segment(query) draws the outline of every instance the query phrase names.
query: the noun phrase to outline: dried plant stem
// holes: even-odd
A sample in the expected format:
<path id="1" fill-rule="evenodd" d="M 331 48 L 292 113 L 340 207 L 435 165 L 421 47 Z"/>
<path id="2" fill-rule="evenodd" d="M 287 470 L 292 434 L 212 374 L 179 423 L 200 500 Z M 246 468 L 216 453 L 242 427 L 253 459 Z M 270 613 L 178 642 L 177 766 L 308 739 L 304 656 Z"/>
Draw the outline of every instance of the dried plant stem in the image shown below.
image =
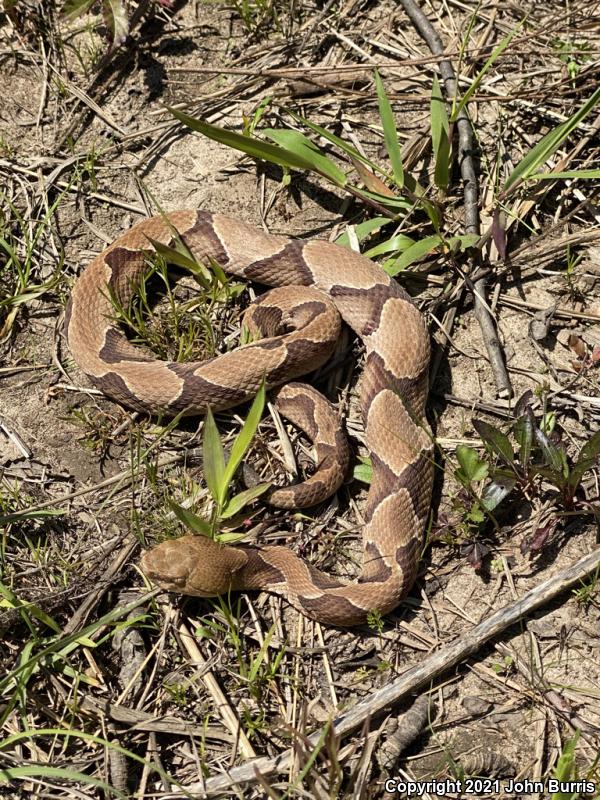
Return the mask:
<path id="1" fill-rule="evenodd" d="M 480 235 L 478 191 L 478 181 L 473 154 L 474 150 L 473 134 L 470 121 L 464 108 L 457 116 L 456 123 L 459 144 L 458 157 L 464 188 L 465 229 L 467 233 Z M 494 376 L 499 397 L 508 397 L 512 395 L 512 388 L 504 360 L 495 321 L 485 301 L 487 278 L 482 277 L 473 283 L 473 296 L 475 316 L 480 327 Z M 444 53 L 443 42 L 426 16 L 413 0 L 400 0 L 402 6 L 418 33 L 424 40 L 433 54 L 441 57 Z M 457 97 L 457 85 L 455 73 L 451 62 L 445 58 L 440 61 L 440 70 L 448 97 Z"/>

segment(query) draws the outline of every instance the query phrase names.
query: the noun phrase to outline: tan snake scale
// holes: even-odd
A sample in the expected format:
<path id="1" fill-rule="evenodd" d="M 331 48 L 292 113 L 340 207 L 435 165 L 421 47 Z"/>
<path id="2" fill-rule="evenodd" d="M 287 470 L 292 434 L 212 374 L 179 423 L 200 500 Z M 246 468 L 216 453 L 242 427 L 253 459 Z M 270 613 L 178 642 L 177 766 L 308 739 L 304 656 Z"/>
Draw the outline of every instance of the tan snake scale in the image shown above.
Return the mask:
<path id="1" fill-rule="evenodd" d="M 384 614 L 395 608 L 412 586 L 418 567 L 424 528 L 430 505 L 432 477 L 432 444 L 425 417 L 430 339 L 423 318 L 406 293 L 376 264 L 352 251 L 321 240 L 302 241 L 267 234 L 224 215 L 202 211 L 181 211 L 146 220 L 127 231 L 91 262 L 76 281 L 67 309 L 65 327 L 72 355 L 81 368 L 106 395 L 134 409 L 152 413 L 191 414 L 230 407 L 254 396 L 263 378 L 275 387 L 316 368 L 328 358 L 339 334 L 340 316 L 364 342 L 366 353 L 361 385 L 361 402 L 367 444 L 373 464 L 373 476 L 364 511 L 362 572 L 353 583 L 334 578 L 307 563 L 287 547 L 239 544 L 232 548 L 192 534 L 157 545 L 142 558 L 143 571 L 159 586 L 185 594 L 209 596 L 241 589 L 262 589 L 282 595 L 307 616 L 326 624 L 346 626 L 364 623 L 370 611 Z M 200 364 L 157 361 L 131 344 L 110 319 L 115 316 L 109 299 L 111 290 L 125 304 L 144 270 L 151 239 L 174 247 L 174 229 L 200 263 L 214 258 L 225 271 L 275 289 L 260 296 L 245 318 L 247 327 L 267 337 Z M 345 438 L 336 429 L 334 410 L 314 389 L 305 394 L 300 384 L 293 383 L 278 390 L 282 413 L 305 430 L 315 443 L 319 469 L 306 483 L 274 491 L 270 500 L 285 507 L 314 504 L 339 487 L 348 460 Z"/>

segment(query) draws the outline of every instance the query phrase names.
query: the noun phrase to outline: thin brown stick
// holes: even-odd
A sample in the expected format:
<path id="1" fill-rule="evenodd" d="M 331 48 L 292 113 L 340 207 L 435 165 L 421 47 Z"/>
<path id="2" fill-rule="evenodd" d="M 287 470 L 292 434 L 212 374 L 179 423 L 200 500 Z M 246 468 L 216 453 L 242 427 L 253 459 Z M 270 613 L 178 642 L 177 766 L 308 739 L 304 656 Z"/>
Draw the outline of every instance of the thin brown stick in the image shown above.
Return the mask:
<path id="1" fill-rule="evenodd" d="M 501 609 L 420 663 L 404 672 L 397 680 L 383 687 L 357 703 L 354 707 L 334 719 L 331 726 L 334 735 L 342 737 L 359 728 L 367 719 L 384 710 L 392 707 L 477 652 L 481 647 L 527 615 L 561 595 L 600 568 L 600 547 L 532 589 L 521 598 Z M 274 757 L 262 757 L 233 768 L 228 773 L 208 779 L 205 783 L 186 786 L 183 790 L 163 795 L 164 800 L 171 800 L 185 796 L 186 792 L 199 797 L 208 797 L 220 794 L 235 786 L 255 782 L 258 775 L 265 776 L 282 773 L 290 768 L 295 753 L 292 748 Z M 315 747 L 324 733 L 320 728 L 308 738 L 308 743 Z"/>
<path id="2" fill-rule="evenodd" d="M 457 116 L 456 124 L 459 142 L 458 157 L 464 188 L 465 229 L 468 234 L 480 235 L 478 183 L 473 154 L 474 150 L 473 133 L 468 115 L 463 108 Z M 475 315 L 481 330 L 497 388 L 499 397 L 507 397 L 512 395 L 512 389 L 508 372 L 506 368 L 498 335 L 495 321 L 485 301 L 487 280 L 483 276 L 475 282 L 472 290 Z M 417 31 L 434 54 L 443 56 L 444 50 L 443 43 L 429 20 L 413 0 L 400 0 L 402 6 Z M 440 61 L 440 70 L 448 97 L 457 97 L 457 83 L 454 68 L 446 57 Z"/>

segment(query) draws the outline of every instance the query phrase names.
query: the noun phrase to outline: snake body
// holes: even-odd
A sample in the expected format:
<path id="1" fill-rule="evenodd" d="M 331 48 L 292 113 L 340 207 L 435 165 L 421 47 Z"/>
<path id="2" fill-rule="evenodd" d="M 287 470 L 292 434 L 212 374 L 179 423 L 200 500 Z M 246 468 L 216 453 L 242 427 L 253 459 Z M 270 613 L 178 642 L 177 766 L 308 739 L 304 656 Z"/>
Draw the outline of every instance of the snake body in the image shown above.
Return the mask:
<path id="1" fill-rule="evenodd" d="M 90 263 L 76 281 L 66 311 L 66 333 L 73 358 L 99 389 L 114 399 L 134 409 L 153 413 L 192 414 L 230 407 L 255 395 L 264 377 L 268 386 L 277 386 L 317 367 L 328 358 L 339 334 L 340 316 L 364 342 L 366 353 L 361 385 L 361 400 L 366 442 L 372 460 L 373 474 L 364 514 L 362 571 L 355 582 L 346 582 L 320 571 L 284 546 L 225 545 L 191 534 L 161 544 L 143 555 L 142 568 L 155 583 L 169 590 L 199 596 L 212 596 L 240 589 L 262 589 L 282 595 L 307 616 L 327 624 L 343 626 L 362 624 L 373 611 L 384 615 L 398 605 L 413 584 L 417 572 L 425 522 L 429 511 L 433 470 L 431 437 L 425 421 L 429 352 L 429 340 L 425 322 L 403 289 L 372 261 L 352 251 L 321 240 L 304 241 L 270 235 L 223 215 L 204 211 L 181 211 L 149 219 L 129 229 Z M 276 289 L 261 295 L 247 316 L 247 327 L 267 337 L 205 362 L 180 363 L 156 360 L 129 342 L 112 321 L 111 295 L 126 304 L 145 268 L 145 256 L 153 241 L 172 246 L 179 238 L 200 263 L 213 259 L 227 272 Z M 318 502 L 341 483 L 347 460 L 347 445 L 335 428 L 335 412 L 319 394 L 294 383 L 278 389 L 281 409 L 315 441 L 320 469 L 304 483 L 279 490 L 279 505 L 290 507 Z"/>

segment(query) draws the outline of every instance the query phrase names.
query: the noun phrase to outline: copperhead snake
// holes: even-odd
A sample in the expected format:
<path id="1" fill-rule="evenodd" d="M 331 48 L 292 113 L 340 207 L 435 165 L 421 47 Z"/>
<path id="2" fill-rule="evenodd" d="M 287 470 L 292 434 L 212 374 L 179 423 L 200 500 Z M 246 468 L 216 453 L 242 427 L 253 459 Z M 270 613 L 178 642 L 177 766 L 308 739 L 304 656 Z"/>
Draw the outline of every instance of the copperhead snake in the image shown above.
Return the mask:
<path id="1" fill-rule="evenodd" d="M 362 570 L 356 582 L 335 579 L 306 562 L 287 547 L 239 544 L 232 548 L 191 533 L 162 543 L 143 555 L 142 568 L 151 581 L 168 590 L 196 596 L 213 596 L 233 590 L 258 589 L 280 594 L 305 615 L 328 625 L 348 626 L 364 623 L 371 612 L 384 614 L 394 609 L 409 591 L 416 576 L 432 488 L 432 441 L 425 419 L 430 343 L 424 319 L 403 289 L 378 266 L 358 253 L 321 240 L 303 241 L 266 234 L 235 219 L 205 211 L 180 211 L 145 220 L 125 232 L 86 267 L 75 283 L 66 311 L 65 329 L 73 359 L 103 393 L 133 409 L 151 413 L 194 414 L 231 407 L 254 396 L 264 376 L 269 387 L 278 386 L 318 367 L 329 357 L 340 331 L 340 317 L 362 339 L 367 353 L 360 386 L 366 441 L 374 468 L 364 514 Z M 225 271 L 275 289 L 260 296 L 244 324 L 267 337 L 205 362 L 181 363 L 155 360 L 129 342 L 115 325 L 110 293 L 127 304 L 144 270 L 151 239 L 174 247 L 174 230 L 200 263 L 215 259 Z M 285 415 L 304 428 L 315 442 L 320 469 L 303 484 L 279 490 L 283 505 L 310 504 L 335 490 L 343 478 L 347 456 L 346 440 L 336 429 L 335 411 L 314 389 L 305 394 L 300 383 L 279 388 L 279 402 Z"/>

